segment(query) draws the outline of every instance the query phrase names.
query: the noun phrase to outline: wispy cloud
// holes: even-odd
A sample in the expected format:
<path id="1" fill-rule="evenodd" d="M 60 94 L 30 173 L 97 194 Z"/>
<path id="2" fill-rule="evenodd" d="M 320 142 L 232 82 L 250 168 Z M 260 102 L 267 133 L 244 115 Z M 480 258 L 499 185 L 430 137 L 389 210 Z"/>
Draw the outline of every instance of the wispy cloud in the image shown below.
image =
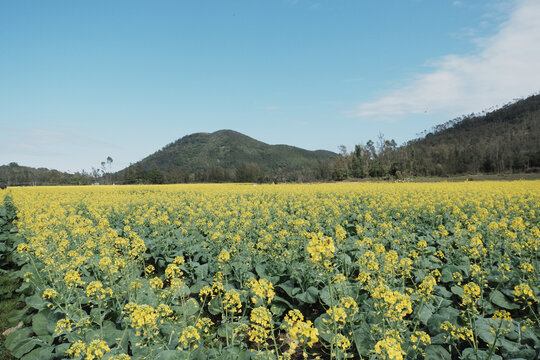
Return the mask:
<path id="1" fill-rule="evenodd" d="M 522 97 L 540 91 L 540 26 L 540 2 L 536 0 L 523 0 L 516 3 L 507 20 L 501 23 L 496 34 L 490 37 L 474 39 L 478 47 L 476 53 L 467 55 L 448 55 L 430 62 L 431 71 L 416 76 L 406 85 L 390 91 L 385 95 L 372 101 L 361 103 L 350 114 L 359 118 L 396 121 L 413 114 L 442 114 L 453 116 L 479 111 L 497 105 L 501 105 L 515 98 Z"/>

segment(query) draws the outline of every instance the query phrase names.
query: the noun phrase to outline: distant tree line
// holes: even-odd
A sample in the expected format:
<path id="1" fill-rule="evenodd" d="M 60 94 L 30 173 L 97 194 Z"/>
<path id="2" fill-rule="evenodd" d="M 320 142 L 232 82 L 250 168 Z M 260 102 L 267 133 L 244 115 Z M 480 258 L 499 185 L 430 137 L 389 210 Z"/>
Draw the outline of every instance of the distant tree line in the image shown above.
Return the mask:
<path id="1" fill-rule="evenodd" d="M 320 163 L 316 169 L 306 168 L 295 171 L 288 171 L 278 168 L 271 173 L 265 172 L 257 163 L 253 162 L 244 163 L 232 168 L 226 168 L 221 166 L 215 165 L 205 169 L 199 169 L 193 172 L 189 169 L 173 168 L 167 171 L 159 170 L 157 166 L 152 166 L 151 170 L 146 170 L 139 164 L 132 165 L 113 177 L 116 182 L 126 184 L 153 184 L 176 183 L 224 183 L 228 182 L 255 183 L 304 182 L 329 179 L 331 161 Z"/>

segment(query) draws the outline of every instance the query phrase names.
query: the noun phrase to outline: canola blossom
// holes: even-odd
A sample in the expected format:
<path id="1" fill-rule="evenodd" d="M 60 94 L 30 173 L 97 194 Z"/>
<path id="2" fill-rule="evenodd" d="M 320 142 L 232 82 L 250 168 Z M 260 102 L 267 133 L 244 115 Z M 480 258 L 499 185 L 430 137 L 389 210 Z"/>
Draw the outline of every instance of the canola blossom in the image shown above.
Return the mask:
<path id="1" fill-rule="evenodd" d="M 11 199 L 17 210 L 16 262 L 21 266 L 22 292 L 27 298 L 26 316 L 32 317 L 27 335 L 37 339 L 28 350 L 54 358 L 92 359 L 207 358 L 297 359 L 304 358 L 334 359 L 483 358 L 503 358 L 519 353 L 519 358 L 534 359 L 540 344 L 539 303 L 540 181 L 509 182 L 439 183 L 370 183 L 248 186 L 240 184 L 11 188 L 1 195 Z"/>

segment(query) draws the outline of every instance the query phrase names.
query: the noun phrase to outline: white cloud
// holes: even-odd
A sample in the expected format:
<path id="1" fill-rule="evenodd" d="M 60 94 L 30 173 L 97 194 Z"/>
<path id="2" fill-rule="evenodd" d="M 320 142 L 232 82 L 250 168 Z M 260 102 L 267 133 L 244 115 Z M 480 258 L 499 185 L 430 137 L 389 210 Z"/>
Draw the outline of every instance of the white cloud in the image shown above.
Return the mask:
<path id="1" fill-rule="evenodd" d="M 455 116 L 472 113 L 498 105 L 502 105 L 514 99 L 529 95 L 540 91 L 540 7 L 540 0 L 524 0 L 517 2 L 508 19 L 501 24 L 496 34 L 490 37 L 475 39 L 478 46 L 476 54 L 467 55 L 449 55 L 432 62 L 433 71 L 423 74 L 419 74 L 405 86 L 393 90 L 373 101 L 361 103 L 351 114 L 356 117 L 377 120 L 387 120 L 396 121 L 413 114 L 443 114 L 447 116 Z"/>

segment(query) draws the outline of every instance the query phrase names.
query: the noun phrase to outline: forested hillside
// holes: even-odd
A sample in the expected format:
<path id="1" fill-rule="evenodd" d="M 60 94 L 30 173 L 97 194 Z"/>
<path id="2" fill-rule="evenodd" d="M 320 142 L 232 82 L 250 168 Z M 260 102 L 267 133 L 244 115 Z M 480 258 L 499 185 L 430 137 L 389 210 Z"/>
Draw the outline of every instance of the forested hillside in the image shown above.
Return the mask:
<path id="1" fill-rule="evenodd" d="M 402 149 L 405 157 L 411 160 L 411 168 L 415 173 L 439 175 L 448 174 L 477 173 L 526 172 L 540 171 L 540 94 L 505 106 L 500 109 L 481 116 L 468 116 L 451 121 L 436 128 L 434 132 L 427 135 L 423 138 L 411 141 Z"/>
<path id="2" fill-rule="evenodd" d="M 540 95 L 536 95 L 506 105 L 499 109 L 482 115 L 471 115 L 458 118 L 437 126 L 424 136 L 398 147 L 395 141 L 385 139 L 382 135 L 375 141 L 369 141 L 365 144 L 356 146 L 352 152 L 343 151 L 331 166 L 331 172 L 333 180 L 343 180 L 349 178 L 380 177 L 389 177 L 400 178 L 406 176 L 445 176 L 482 173 L 487 174 L 540 172 Z"/>

